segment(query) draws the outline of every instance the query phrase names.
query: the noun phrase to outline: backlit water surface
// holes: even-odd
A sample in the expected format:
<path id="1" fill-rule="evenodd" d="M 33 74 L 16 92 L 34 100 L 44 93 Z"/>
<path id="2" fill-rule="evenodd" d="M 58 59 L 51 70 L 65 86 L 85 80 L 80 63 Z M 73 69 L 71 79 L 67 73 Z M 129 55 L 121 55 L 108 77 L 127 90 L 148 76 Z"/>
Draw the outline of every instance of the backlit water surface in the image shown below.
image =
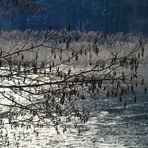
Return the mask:
<path id="1" fill-rule="evenodd" d="M 80 133 L 74 129 L 73 125 L 69 125 L 72 127 L 66 131 L 63 135 L 62 131 L 58 136 L 53 128 L 36 128 L 34 133 L 34 127 L 31 127 L 31 129 L 21 128 L 16 128 L 11 129 L 9 125 L 0 134 L 0 147 L 17 148 L 15 147 L 26 148 L 84 148 L 148 148 L 148 95 L 144 95 L 143 89 L 138 89 L 139 95 L 135 104 L 131 101 L 128 105 L 126 110 L 123 109 L 123 104 L 119 102 L 119 100 L 113 98 L 107 99 L 101 99 L 99 98 L 95 100 L 97 105 L 97 108 L 92 109 L 91 116 L 89 120 L 86 124 L 78 125 L 82 128 Z M 148 67 L 146 66 L 138 71 L 143 74 L 147 84 L 148 80 Z M 4 146 L 4 141 L 9 141 L 9 144 Z M 8 134 L 9 139 L 5 139 L 5 134 Z"/>

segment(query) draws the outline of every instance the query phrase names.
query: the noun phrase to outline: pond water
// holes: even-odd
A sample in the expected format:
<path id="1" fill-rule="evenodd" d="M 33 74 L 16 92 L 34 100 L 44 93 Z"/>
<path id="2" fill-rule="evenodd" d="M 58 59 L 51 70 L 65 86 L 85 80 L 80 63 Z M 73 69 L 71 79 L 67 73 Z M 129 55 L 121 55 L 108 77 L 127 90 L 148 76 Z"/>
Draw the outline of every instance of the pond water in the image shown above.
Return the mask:
<path id="1" fill-rule="evenodd" d="M 80 132 L 74 128 L 74 125 L 69 125 L 70 128 L 64 133 L 62 132 L 58 135 L 53 127 L 49 128 L 43 127 L 45 128 L 36 128 L 32 126 L 29 129 L 25 127 L 25 128 L 18 127 L 16 128 L 10 128 L 10 125 L 5 126 L 5 129 L 1 129 L 0 136 L 0 147 L 4 148 L 17 148 L 15 147 L 22 148 L 52 148 L 50 147 L 57 148 L 147 148 L 148 146 L 148 95 L 144 95 L 144 89 L 140 88 L 137 90 L 138 94 L 137 102 L 135 103 L 131 100 L 128 104 L 126 109 L 123 108 L 123 103 L 120 103 L 118 99 L 112 98 L 108 99 L 104 99 L 98 98 L 95 100 L 96 106 L 92 106 L 92 110 L 90 120 L 85 124 L 77 124 L 80 128 Z M 143 74 L 145 78 L 145 82 L 146 84 L 148 81 L 147 77 L 148 73 L 148 69 L 146 65 L 145 68 L 142 68 L 138 71 Z"/>

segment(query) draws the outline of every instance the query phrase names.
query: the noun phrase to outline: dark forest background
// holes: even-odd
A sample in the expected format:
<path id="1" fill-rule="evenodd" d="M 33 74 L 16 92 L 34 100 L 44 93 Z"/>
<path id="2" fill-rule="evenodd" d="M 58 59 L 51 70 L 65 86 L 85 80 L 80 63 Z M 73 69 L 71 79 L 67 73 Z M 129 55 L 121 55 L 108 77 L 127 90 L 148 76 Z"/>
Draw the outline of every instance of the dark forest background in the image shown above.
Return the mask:
<path id="1" fill-rule="evenodd" d="M 6 14 L 8 8 L 4 11 L 0 10 L 0 30 L 15 30 L 13 29 L 22 30 L 30 29 L 33 30 L 46 30 L 49 26 L 56 30 L 61 30 L 65 29 L 74 30 L 87 31 L 91 30 L 104 32 L 105 33 L 126 32 L 130 32 L 137 33 L 141 32 L 145 35 L 148 35 L 148 0 L 35 0 L 36 5 L 41 6 L 47 10 L 43 13 L 36 13 L 29 11 L 24 11 L 15 6 L 10 5 L 9 10 L 11 9 L 11 11 L 8 18 L 4 17 Z"/>

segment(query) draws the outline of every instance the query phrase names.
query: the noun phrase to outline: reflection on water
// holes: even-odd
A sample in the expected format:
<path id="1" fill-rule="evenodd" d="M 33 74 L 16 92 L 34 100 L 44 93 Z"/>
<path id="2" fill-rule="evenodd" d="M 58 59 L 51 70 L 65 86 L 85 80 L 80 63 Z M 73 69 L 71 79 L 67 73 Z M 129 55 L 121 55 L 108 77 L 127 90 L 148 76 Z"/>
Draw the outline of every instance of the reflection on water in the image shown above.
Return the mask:
<path id="1" fill-rule="evenodd" d="M 143 95 L 143 88 L 138 90 L 138 98 L 136 103 L 134 104 L 132 100 L 129 103 L 126 110 L 123 109 L 123 104 L 119 102 L 119 100 L 113 98 L 108 100 L 99 98 L 95 100 L 97 105 L 97 107 L 92 106 L 92 115 L 89 121 L 84 125 L 79 124 L 80 130 L 80 134 L 73 126 L 75 125 L 68 125 L 71 127 L 63 134 L 62 130 L 58 136 L 53 128 L 34 128 L 33 126 L 30 128 L 25 127 L 21 128 L 22 127 L 11 128 L 8 124 L 5 128 L 1 130 L 0 135 L 0 147 L 13 148 L 17 147 L 24 148 L 48 148 L 52 147 L 59 148 L 114 148 L 147 148 L 148 146 L 148 95 Z M 144 76 L 147 82 L 148 82 L 147 78 L 148 70 L 147 68 L 141 68 L 140 71 Z M 6 145 L 4 146 L 5 141 Z M 9 137 L 8 139 L 5 137 Z"/>

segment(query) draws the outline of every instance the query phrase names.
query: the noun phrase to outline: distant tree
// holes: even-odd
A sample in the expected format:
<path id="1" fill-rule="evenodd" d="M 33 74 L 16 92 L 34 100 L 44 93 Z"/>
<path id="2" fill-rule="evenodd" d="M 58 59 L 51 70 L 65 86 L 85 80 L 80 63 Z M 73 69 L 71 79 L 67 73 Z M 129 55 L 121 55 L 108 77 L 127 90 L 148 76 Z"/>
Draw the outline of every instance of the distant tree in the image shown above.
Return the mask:
<path id="1" fill-rule="evenodd" d="M 123 22 L 127 23 L 126 22 L 128 23 L 125 25 L 128 25 L 129 31 L 138 33 L 142 31 L 145 35 L 147 32 L 147 27 L 146 27 L 148 24 L 148 20 L 147 22 L 148 18 L 147 14 L 148 12 L 148 5 L 147 1 L 143 0 L 139 1 L 140 0 L 125 0 L 123 3 L 123 19 L 127 19 Z"/>
<path id="2" fill-rule="evenodd" d="M 36 4 L 36 0 L 0 0 L 0 4 L 1 16 L 2 14 L 5 18 L 10 19 L 12 19 L 15 15 L 15 9 L 19 9 L 27 13 L 42 13 L 46 12 L 46 9 L 37 5 Z"/>

